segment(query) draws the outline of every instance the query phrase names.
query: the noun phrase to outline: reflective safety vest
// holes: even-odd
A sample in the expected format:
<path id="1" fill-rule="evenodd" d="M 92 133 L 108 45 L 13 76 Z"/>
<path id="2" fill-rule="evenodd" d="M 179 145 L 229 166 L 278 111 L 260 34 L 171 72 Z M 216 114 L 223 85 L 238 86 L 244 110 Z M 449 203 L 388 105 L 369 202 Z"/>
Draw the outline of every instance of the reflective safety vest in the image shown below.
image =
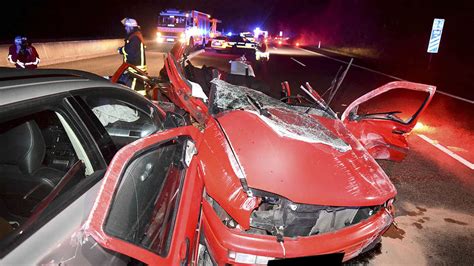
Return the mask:
<path id="1" fill-rule="evenodd" d="M 135 66 L 141 70 L 146 72 L 147 70 L 145 51 L 146 47 L 144 44 L 144 40 L 141 32 L 137 30 L 128 35 L 125 41 L 125 45 L 118 50 L 123 56 L 123 61 Z"/>

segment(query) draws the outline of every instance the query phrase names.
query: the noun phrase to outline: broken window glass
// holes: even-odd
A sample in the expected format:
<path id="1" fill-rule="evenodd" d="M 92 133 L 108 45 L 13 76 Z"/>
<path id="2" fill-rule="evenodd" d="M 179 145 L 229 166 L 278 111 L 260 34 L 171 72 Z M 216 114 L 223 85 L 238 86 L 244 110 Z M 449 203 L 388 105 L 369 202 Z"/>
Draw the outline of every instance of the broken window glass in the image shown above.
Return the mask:
<path id="1" fill-rule="evenodd" d="M 330 119 L 334 118 L 324 111 L 309 107 L 292 106 L 257 91 L 245 87 L 230 84 L 222 80 L 215 79 L 211 81 L 214 86 L 214 93 L 211 104 L 211 113 L 215 115 L 222 112 L 233 110 L 242 110 L 254 113 L 278 134 L 281 136 L 312 143 L 320 143 L 329 145 L 334 148 L 343 152 L 351 149 L 349 145 L 339 138 L 312 116 L 314 114 Z"/>

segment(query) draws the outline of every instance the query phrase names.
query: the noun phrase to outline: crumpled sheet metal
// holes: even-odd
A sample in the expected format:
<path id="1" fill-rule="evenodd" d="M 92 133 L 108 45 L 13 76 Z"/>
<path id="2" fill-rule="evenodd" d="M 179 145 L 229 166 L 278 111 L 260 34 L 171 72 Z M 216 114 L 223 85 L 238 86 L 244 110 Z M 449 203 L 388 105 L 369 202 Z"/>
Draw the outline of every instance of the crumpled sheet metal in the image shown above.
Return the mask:
<path id="1" fill-rule="evenodd" d="M 246 178 L 245 171 L 239 163 L 232 152 L 232 150 L 224 135 L 220 130 L 215 120 L 210 119 L 204 132 L 203 141 L 200 148 L 199 153 L 201 160 L 201 166 L 204 172 L 204 181 L 207 193 L 223 207 L 230 216 L 241 226 L 245 229 L 248 229 L 250 225 L 250 217 L 252 210 L 258 206 L 259 202 L 257 198 L 253 197 L 249 197 L 242 187 L 241 180 Z"/>
<path id="2" fill-rule="evenodd" d="M 350 150 L 351 146 L 346 143 L 335 135 L 310 115 L 302 111 L 301 108 L 295 108 L 282 102 L 268 96 L 260 92 L 241 86 L 234 85 L 218 79 L 210 81 L 216 85 L 214 104 L 218 109 L 229 110 L 242 109 L 254 113 L 280 136 L 311 143 L 320 143 L 328 145 L 342 152 Z M 258 101 L 262 108 L 266 109 L 270 115 L 269 116 L 259 115 L 259 111 L 252 105 L 247 96 L 249 96 Z"/>

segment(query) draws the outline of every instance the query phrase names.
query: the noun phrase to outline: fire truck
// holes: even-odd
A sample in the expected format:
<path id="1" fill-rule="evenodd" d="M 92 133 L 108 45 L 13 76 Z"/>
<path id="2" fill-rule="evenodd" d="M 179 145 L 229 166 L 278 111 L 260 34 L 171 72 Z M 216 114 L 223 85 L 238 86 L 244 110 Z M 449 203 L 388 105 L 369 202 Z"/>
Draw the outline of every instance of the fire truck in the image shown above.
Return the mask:
<path id="1" fill-rule="evenodd" d="M 210 39 L 218 34 L 216 29 L 217 25 L 220 21 L 213 18 L 208 14 L 194 10 L 189 11 L 185 11 L 170 9 L 161 12 L 158 19 L 157 32 L 157 42 L 162 43 L 171 42 L 169 43 L 181 42 L 186 43 L 191 46 L 205 46 Z"/>

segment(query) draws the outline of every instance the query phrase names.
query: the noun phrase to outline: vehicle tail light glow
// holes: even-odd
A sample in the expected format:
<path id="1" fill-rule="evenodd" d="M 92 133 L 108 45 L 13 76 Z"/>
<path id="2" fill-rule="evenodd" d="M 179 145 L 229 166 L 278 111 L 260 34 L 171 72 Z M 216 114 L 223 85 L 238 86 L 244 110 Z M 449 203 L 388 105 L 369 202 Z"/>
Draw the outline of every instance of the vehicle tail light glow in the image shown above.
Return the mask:
<path id="1" fill-rule="evenodd" d="M 249 254 L 241 253 L 233 251 L 230 250 L 228 253 L 228 257 L 233 260 L 237 263 L 248 264 L 262 264 L 267 265 L 269 261 L 275 259 L 271 257 L 260 256 Z"/>

